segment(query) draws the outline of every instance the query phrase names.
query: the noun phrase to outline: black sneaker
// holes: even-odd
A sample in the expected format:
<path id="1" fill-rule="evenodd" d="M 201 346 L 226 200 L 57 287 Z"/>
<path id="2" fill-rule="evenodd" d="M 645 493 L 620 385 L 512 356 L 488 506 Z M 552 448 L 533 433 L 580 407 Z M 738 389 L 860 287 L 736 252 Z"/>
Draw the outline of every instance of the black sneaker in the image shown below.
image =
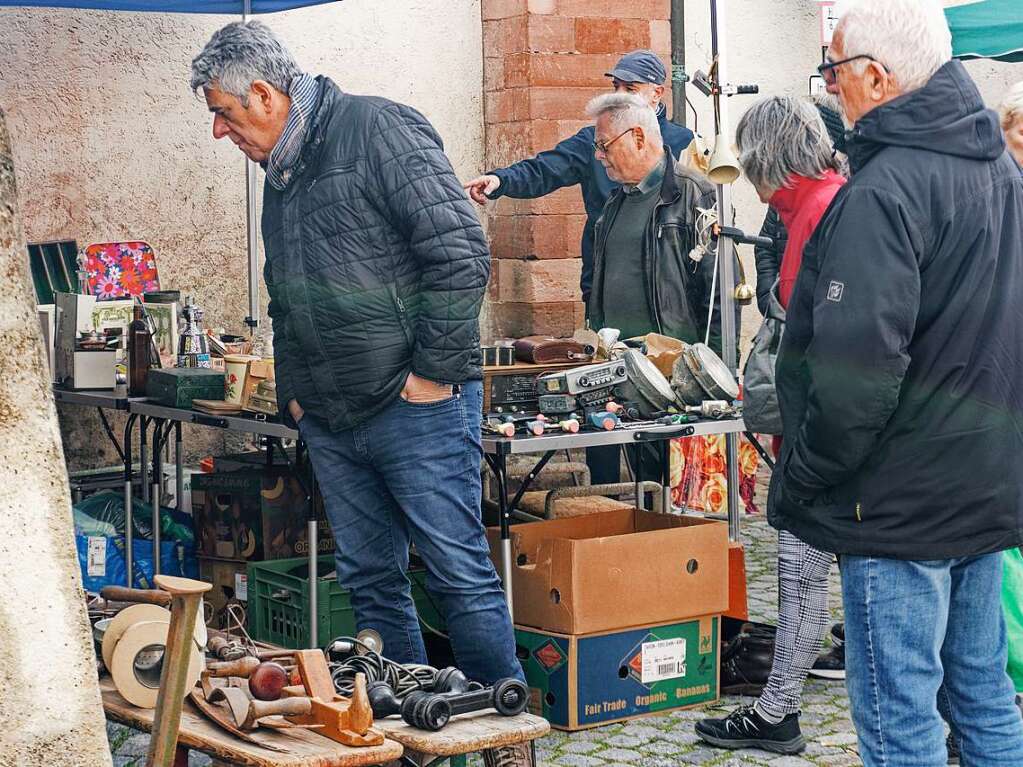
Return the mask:
<path id="1" fill-rule="evenodd" d="M 830 630 L 831 639 L 834 647 L 843 647 L 845 639 L 844 634 L 844 622 L 840 622 L 833 625 Z"/>
<path id="2" fill-rule="evenodd" d="M 790 714 L 777 724 L 772 724 L 763 719 L 755 710 L 753 706 L 745 706 L 737 709 L 723 719 L 705 719 L 696 723 L 695 731 L 703 740 L 712 745 L 730 749 L 753 748 L 780 754 L 796 754 L 803 751 L 806 745 L 799 726 L 799 714 Z"/>
<path id="3" fill-rule="evenodd" d="M 846 676 L 845 669 L 844 646 L 839 645 L 832 648 L 819 656 L 809 671 L 809 676 L 830 680 L 844 680 Z"/>
<path id="4" fill-rule="evenodd" d="M 950 732 L 947 737 L 946 741 L 947 757 L 947 764 L 954 765 L 960 764 L 960 755 L 957 742 L 955 740 L 952 733 Z"/>

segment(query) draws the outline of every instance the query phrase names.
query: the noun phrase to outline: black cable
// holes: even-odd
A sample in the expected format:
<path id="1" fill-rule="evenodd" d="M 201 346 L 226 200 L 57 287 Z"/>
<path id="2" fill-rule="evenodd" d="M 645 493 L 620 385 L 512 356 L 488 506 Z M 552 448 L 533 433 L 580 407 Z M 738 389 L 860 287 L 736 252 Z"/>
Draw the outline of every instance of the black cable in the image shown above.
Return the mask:
<path id="1" fill-rule="evenodd" d="M 396 696 L 400 698 L 412 691 L 431 688 L 438 673 L 437 669 L 427 665 L 413 664 L 401 664 L 387 658 L 374 651 L 358 638 L 341 636 L 328 643 L 324 652 L 328 657 L 328 664 L 335 687 L 339 694 L 348 696 L 352 694 L 356 674 L 365 673 L 367 684 L 374 681 L 384 681 L 392 688 Z M 338 642 L 350 643 L 361 648 L 363 654 L 351 655 L 340 661 L 329 661 L 330 649 Z"/>
<path id="2" fill-rule="evenodd" d="M 124 452 L 120 444 L 117 440 L 114 434 L 103 409 L 101 408 L 97 408 L 102 424 L 106 432 L 108 437 L 116 450 L 122 464 L 125 462 Z"/>

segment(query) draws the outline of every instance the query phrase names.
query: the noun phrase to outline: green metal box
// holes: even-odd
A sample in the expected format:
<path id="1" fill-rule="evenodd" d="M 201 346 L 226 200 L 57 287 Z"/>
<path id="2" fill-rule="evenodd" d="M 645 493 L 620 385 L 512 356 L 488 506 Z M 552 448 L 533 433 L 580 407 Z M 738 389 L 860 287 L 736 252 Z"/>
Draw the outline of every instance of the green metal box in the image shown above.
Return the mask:
<path id="1" fill-rule="evenodd" d="M 224 400 L 225 376 L 223 372 L 202 368 L 158 368 L 148 370 L 146 386 L 146 395 L 163 406 L 191 409 L 193 399 Z"/>

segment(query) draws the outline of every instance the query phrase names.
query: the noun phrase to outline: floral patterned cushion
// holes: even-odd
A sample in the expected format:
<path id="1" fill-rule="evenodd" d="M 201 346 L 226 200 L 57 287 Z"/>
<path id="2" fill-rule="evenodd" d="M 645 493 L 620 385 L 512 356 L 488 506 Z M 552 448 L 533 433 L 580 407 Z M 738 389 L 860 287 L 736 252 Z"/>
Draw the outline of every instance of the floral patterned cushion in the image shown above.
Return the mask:
<path id="1" fill-rule="evenodd" d="M 160 289 L 154 251 L 147 243 L 140 241 L 113 243 L 102 243 L 89 245 L 84 252 L 85 268 L 87 272 L 89 292 L 100 301 L 135 296 Z"/>

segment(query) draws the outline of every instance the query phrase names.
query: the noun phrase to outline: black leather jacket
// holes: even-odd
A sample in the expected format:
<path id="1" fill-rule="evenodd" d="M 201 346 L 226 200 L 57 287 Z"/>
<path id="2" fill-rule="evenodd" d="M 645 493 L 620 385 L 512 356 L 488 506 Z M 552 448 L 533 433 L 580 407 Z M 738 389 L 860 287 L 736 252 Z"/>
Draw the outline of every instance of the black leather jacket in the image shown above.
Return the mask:
<path id="1" fill-rule="evenodd" d="M 696 263 L 689 255 L 697 240 L 696 224 L 697 208 L 713 208 L 715 204 L 715 189 L 701 174 L 677 163 L 666 149 L 667 164 L 660 192 L 660 200 L 655 206 L 640 249 L 646 280 L 647 295 L 655 326 L 649 330 L 690 343 L 704 341 L 710 307 L 714 307 L 710 336 L 712 349 L 721 353 L 720 314 L 716 297 L 710 294 L 717 261 L 711 254 Z M 593 286 L 587 306 L 587 315 L 593 328 L 598 329 L 604 326 L 604 276 L 607 236 L 624 198 L 624 192 L 619 188 L 610 197 L 595 227 L 594 270 Z M 736 307 L 736 338 L 739 333 L 739 307 Z"/>

